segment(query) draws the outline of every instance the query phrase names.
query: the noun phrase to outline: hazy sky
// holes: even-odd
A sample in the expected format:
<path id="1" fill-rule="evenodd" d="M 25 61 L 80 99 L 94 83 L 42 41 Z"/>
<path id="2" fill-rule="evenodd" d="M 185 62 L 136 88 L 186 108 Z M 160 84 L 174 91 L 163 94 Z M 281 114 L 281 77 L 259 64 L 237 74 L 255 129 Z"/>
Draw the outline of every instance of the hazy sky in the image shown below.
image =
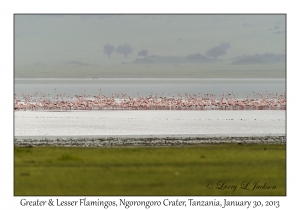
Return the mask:
<path id="1" fill-rule="evenodd" d="M 129 43 L 133 48 L 133 52 L 126 57 L 122 55 L 114 53 L 111 55 L 111 59 L 125 60 L 130 62 L 136 59 L 140 50 L 144 49 L 148 50 L 148 55 L 171 56 L 186 56 L 190 54 L 200 53 L 203 55 L 210 49 L 219 45 L 223 42 L 230 43 L 230 48 L 226 50 L 226 55 L 220 56 L 219 59 L 227 59 L 243 55 L 249 55 L 270 53 L 279 54 L 285 54 L 285 36 L 286 30 L 285 19 L 286 15 L 14 15 L 15 53 L 15 65 L 28 65 L 36 63 L 51 64 L 59 64 L 73 61 L 96 65 L 102 62 L 108 62 L 109 60 L 107 55 L 103 53 L 103 47 L 108 43 L 116 48 L 125 43 Z"/>

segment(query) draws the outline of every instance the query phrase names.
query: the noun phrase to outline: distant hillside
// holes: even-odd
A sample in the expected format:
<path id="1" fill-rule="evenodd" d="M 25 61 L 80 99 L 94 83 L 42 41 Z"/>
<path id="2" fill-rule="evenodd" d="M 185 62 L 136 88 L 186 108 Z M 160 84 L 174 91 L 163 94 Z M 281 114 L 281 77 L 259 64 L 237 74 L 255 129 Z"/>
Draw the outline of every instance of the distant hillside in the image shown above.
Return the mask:
<path id="1" fill-rule="evenodd" d="M 195 53 L 197 54 L 190 54 L 186 56 L 162 56 L 154 55 L 143 58 L 138 58 L 131 63 L 136 64 L 155 64 L 153 63 L 159 64 L 186 63 L 219 63 L 219 62 L 231 64 L 236 65 L 242 65 L 261 64 L 286 63 L 285 55 L 282 54 L 278 55 L 273 53 L 269 54 L 268 53 L 261 55 L 257 54 L 253 55 L 248 55 L 238 56 L 231 61 L 232 62 L 229 61 L 233 59 L 218 59 L 210 58 L 200 53 Z"/>
<path id="2" fill-rule="evenodd" d="M 265 53 L 267 54 L 260 55 L 258 54 L 250 56 L 243 55 L 245 56 L 239 56 L 234 59 L 236 60 L 232 62 L 232 64 L 237 65 L 245 65 L 258 64 L 277 63 L 285 63 L 286 61 L 286 56 L 282 54 L 283 55 L 277 55 L 273 53 L 271 54 Z"/>

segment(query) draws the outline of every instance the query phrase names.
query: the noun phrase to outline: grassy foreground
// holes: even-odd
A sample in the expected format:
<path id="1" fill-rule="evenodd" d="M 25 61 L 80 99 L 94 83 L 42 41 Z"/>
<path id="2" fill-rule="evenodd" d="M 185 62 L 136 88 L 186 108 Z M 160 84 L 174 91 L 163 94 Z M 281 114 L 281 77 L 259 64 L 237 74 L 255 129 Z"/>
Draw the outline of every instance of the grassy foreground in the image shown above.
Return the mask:
<path id="1" fill-rule="evenodd" d="M 78 148 L 56 147 L 42 147 L 24 148 L 14 147 L 14 195 L 21 195 L 151 195 L 286 195 L 286 145 L 254 145 L 223 144 L 219 145 L 205 145 L 189 147 L 113 148 Z"/>

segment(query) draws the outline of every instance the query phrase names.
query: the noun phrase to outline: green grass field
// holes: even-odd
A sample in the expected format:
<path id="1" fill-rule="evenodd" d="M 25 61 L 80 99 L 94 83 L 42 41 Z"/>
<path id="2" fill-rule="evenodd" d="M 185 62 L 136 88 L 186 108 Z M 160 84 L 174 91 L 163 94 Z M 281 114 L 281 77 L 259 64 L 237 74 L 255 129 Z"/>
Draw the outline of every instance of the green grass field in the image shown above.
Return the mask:
<path id="1" fill-rule="evenodd" d="M 26 148 L 14 147 L 14 195 L 86 195 L 175 195 L 286 195 L 286 145 L 255 145 L 221 144 L 219 145 L 206 145 L 187 147 L 161 147 L 127 148 L 78 148 L 56 147 L 40 147 Z"/>

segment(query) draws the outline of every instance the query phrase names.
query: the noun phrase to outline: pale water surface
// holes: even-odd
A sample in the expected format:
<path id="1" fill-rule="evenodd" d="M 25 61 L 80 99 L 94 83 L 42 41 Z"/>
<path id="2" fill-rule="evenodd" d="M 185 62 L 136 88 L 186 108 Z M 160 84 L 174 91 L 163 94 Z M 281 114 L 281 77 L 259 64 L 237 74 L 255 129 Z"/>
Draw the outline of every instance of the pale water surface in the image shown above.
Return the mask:
<path id="1" fill-rule="evenodd" d="M 172 111 L 166 110 L 102 110 L 100 111 L 77 111 L 57 112 L 35 111 L 15 111 L 15 136 L 82 136 L 91 135 L 95 136 L 134 135 L 183 135 L 187 136 L 198 135 L 229 135 L 233 136 L 238 135 L 286 135 L 285 124 L 285 110 L 236 110 L 232 111 L 224 110 L 207 110 L 203 111 L 181 110 Z"/>
<path id="2" fill-rule="evenodd" d="M 110 96 L 114 93 L 124 93 L 132 97 L 143 96 L 148 96 L 151 94 L 162 94 L 167 97 L 178 96 L 178 93 L 184 95 L 184 93 L 201 95 L 209 93 L 215 94 L 218 98 L 221 94 L 234 93 L 236 98 L 245 98 L 247 93 L 253 94 L 253 93 L 281 93 L 286 92 L 285 87 L 285 79 L 214 79 L 203 79 L 177 78 L 163 79 L 155 78 L 151 79 L 147 78 L 141 78 L 137 79 L 133 78 L 124 78 L 78 79 L 15 79 L 15 93 L 21 98 L 22 93 L 27 94 L 34 95 L 34 93 L 46 93 L 53 97 L 56 94 L 64 93 L 72 96 L 84 94 L 90 95 L 93 97 L 95 95 L 104 94 Z"/>

